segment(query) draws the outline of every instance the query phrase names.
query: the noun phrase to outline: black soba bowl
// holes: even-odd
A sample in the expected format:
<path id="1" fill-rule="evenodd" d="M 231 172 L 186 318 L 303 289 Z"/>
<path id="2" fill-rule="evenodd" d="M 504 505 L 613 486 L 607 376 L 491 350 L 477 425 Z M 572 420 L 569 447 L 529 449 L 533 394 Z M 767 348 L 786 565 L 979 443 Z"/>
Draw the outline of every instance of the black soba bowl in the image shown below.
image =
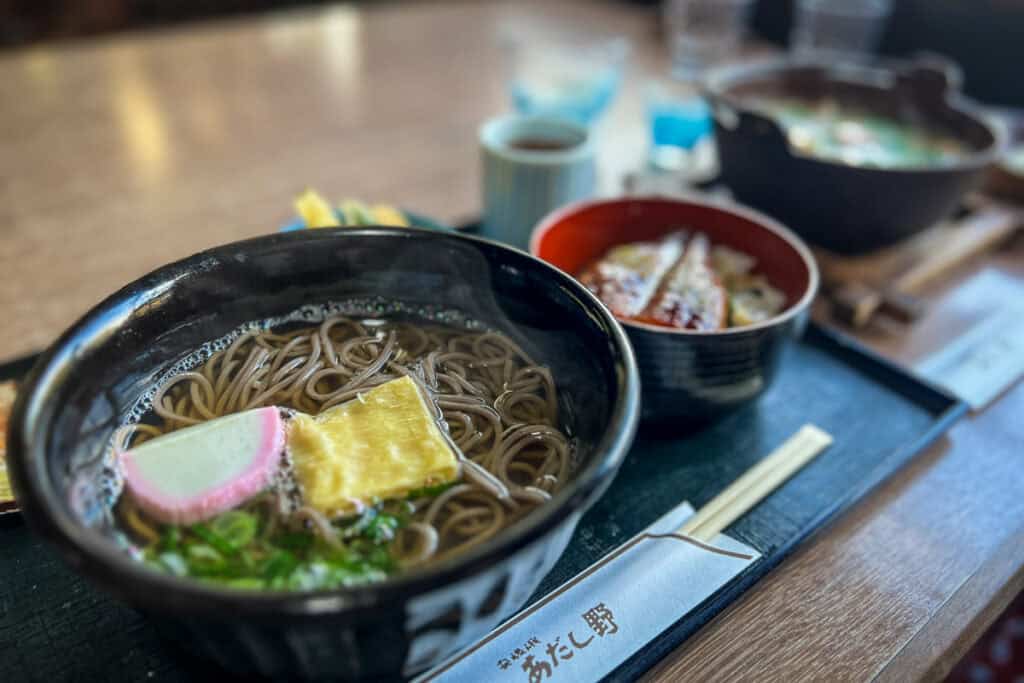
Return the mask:
<path id="1" fill-rule="evenodd" d="M 878 66 L 821 63 L 780 59 L 723 67 L 710 72 L 703 83 L 712 108 L 721 179 L 739 201 L 762 210 L 786 224 L 810 242 L 838 253 L 861 253 L 894 244 L 930 226 L 954 212 L 967 192 L 981 183 L 988 168 L 1000 157 L 1005 134 L 959 94 L 957 70 L 947 63 L 934 60 Z M 921 166 L 877 167 L 856 165 L 809 155 L 792 147 L 777 120 L 756 104 L 757 98 L 785 97 L 812 104 L 829 101 L 894 120 L 915 129 L 939 133 L 961 144 L 965 151 L 953 162 Z"/>
<path id="2" fill-rule="evenodd" d="M 54 545 L 77 571 L 147 614 L 190 651 L 207 656 L 233 671 L 271 676 L 332 677 L 347 680 L 388 679 L 417 673 L 489 631 L 523 604 L 565 548 L 580 517 L 612 481 L 634 436 L 639 410 L 639 381 L 633 354 L 621 327 L 588 291 L 555 268 L 524 253 L 485 240 L 424 230 L 367 227 L 305 231 L 259 238 L 218 247 L 156 270 L 106 299 L 67 331 L 41 358 L 20 393 L 11 418 L 8 457 L 19 504 L 32 527 Z M 248 322 L 280 316 L 305 305 L 356 300 L 387 306 L 396 300 L 424 312 L 457 311 L 509 335 L 551 369 L 561 392 L 561 414 L 577 440 L 578 463 L 574 477 L 553 499 L 510 528 L 461 555 L 371 586 L 305 593 L 234 591 L 156 573 L 121 550 L 105 513 L 108 495 L 99 484 L 105 450 L 122 417 L 163 370 L 201 345 Z"/>

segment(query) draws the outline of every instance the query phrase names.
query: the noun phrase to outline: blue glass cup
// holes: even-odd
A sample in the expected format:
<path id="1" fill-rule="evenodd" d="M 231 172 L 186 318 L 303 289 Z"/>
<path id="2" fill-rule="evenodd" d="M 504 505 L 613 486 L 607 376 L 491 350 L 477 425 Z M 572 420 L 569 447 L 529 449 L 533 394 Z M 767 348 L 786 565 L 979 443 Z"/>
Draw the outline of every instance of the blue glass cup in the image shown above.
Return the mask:
<path id="1" fill-rule="evenodd" d="M 693 150 L 713 131 L 709 106 L 693 87 L 681 82 L 650 82 L 647 87 L 646 110 L 651 141 L 649 159 L 650 165 L 659 170 L 674 171 L 685 170 L 691 161 Z"/>
<path id="2" fill-rule="evenodd" d="M 611 104 L 621 86 L 625 64 L 630 50 L 628 41 L 622 37 L 594 40 L 568 40 L 548 43 L 509 38 L 506 43 L 509 64 L 508 89 L 515 110 L 522 114 L 564 119 L 587 125 L 595 121 Z"/>

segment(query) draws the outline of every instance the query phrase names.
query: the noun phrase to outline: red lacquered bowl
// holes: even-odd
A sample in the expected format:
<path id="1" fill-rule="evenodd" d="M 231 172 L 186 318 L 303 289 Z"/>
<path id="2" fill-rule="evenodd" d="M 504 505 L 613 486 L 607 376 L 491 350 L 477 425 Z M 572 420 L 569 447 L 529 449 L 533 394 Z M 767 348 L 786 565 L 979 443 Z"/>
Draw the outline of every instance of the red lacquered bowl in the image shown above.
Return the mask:
<path id="1" fill-rule="evenodd" d="M 784 344 L 803 332 L 819 282 L 818 269 L 809 248 L 793 233 L 769 217 L 734 203 L 709 199 L 677 199 L 644 197 L 579 202 L 548 215 L 533 232 L 530 244 L 531 253 L 574 276 L 616 244 L 657 239 L 679 228 L 704 232 L 714 244 L 724 244 L 757 258 L 756 271 L 766 276 L 771 284 L 786 294 L 787 305 L 779 315 L 757 324 L 718 331 L 679 330 L 620 319 L 636 351 L 642 383 L 644 418 L 650 421 L 687 419 L 703 420 L 721 415 L 756 398 L 772 383 Z"/>

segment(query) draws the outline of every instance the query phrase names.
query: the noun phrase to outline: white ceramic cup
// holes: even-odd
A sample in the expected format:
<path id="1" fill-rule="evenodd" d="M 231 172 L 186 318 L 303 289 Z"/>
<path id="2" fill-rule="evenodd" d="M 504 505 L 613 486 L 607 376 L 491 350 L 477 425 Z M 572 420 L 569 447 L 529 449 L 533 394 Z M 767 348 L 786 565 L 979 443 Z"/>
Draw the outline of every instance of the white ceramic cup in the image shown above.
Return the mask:
<path id="1" fill-rule="evenodd" d="M 595 188 L 594 150 L 590 132 L 586 126 L 565 120 L 542 117 L 513 115 L 489 120 L 479 129 L 483 172 L 482 187 L 484 212 L 481 230 L 481 235 L 526 250 L 533 227 L 546 215 L 556 208 L 592 196 Z"/>

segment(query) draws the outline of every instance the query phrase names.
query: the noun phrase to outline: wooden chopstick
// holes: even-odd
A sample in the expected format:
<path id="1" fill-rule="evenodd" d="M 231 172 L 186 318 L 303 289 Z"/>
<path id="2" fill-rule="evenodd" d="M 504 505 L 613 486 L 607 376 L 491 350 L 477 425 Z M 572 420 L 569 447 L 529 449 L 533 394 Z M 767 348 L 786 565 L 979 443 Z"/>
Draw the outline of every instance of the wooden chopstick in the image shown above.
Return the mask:
<path id="1" fill-rule="evenodd" d="M 677 532 L 705 542 L 710 541 L 732 523 L 756 505 L 774 490 L 829 446 L 833 442 L 830 435 L 812 424 L 806 424 L 763 460 L 751 468 L 692 516 Z"/>

